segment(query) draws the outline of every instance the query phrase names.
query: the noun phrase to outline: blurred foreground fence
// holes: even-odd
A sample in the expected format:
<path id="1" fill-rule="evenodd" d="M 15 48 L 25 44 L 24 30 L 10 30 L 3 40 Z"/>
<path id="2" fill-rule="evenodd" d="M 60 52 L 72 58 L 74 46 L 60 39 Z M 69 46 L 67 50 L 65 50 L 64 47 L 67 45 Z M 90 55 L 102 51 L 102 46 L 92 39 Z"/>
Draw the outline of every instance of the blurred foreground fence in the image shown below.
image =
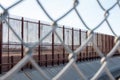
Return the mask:
<path id="1" fill-rule="evenodd" d="M 1 70 L 0 73 L 5 72 L 9 70 L 18 62 L 25 56 L 24 51 L 25 51 L 24 48 L 23 44 L 16 38 L 11 30 L 7 27 L 6 23 L 4 23 L 0 25 L 0 66 Z M 61 43 L 57 37 L 54 33 L 51 33 L 42 43 L 42 44 L 34 48 L 34 58 L 39 65 L 44 66 L 51 66 L 64 64 L 68 62 L 68 54 L 67 52 L 61 44 Z M 22 40 L 28 44 L 29 45 L 30 45 L 35 42 L 38 41 L 39 38 L 43 38 L 44 35 L 49 32 L 52 28 L 49 24 L 45 24 L 39 21 L 30 21 L 23 18 L 23 17 L 18 19 L 16 18 L 10 18 L 10 17 L 7 19 L 9 23 L 13 28 L 20 37 L 21 35 Z M 66 28 L 65 26 L 61 26 L 56 30 L 59 34 L 59 35 L 65 44 L 69 46 L 72 50 L 74 50 L 80 46 L 84 41 L 87 37 L 87 32 L 85 31 L 80 30 L 82 29 Z M 96 42 L 98 47 L 104 54 L 105 55 L 111 50 L 114 45 L 114 37 L 110 35 L 95 33 Z M 100 58 L 93 48 L 92 46 L 92 42 L 89 42 L 89 43 L 84 50 L 81 51 L 81 55 L 80 53 L 78 56 L 77 62 L 86 61 L 95 60 Z M 25 68 L 32 68 L 32 67 L 29 63 L 25 65 Z M 113 55 L 115 56 L 120 54 L 117 51 L 116 54 Z"/>

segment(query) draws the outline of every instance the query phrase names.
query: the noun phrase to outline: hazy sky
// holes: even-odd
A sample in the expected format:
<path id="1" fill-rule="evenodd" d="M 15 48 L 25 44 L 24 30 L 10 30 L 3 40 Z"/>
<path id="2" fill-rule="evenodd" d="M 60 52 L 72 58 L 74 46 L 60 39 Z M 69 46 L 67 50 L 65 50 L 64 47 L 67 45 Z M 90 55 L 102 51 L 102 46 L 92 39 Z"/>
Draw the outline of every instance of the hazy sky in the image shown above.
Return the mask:
<path id="1" fill-rule="evenodd" d="M 101 22 L 104 18 L 104 11 L 101 9 L 96 0 L 79 0 L 79 6 L 77 8 L 80 14 L 84 20 L 87 25 L 92 29 L 93 28 Z M 42 10 L 38 5 L 36 2 L 36 0 L 24 0 L 24 1 L 20 3 L 20 4 L 9 10 L 9 13 L 13 15 L 21 16 L 33 19 L 36 19 L 44 21 L 51 23 L 51 21 L 47 17 Z M 75 0 L 41 0 L 41 4 L 42 3 L 44 7 L 54 20 L 55 20 L 65 13 L 68 10 L 73 6 L 73 1 Z M 72 11 L 71 13 L 58 22 L 58 24 L 65 25 L 71 27 L 79 28 L 82 29 L 86 29 L 76 14 L 75 11 Z M 110 12 L 110 15 L 108 19 L 109 22 L 113 29 L 116 33 L 116 34 L 120 35 L 120 31 L 119 33 L 120 27 L 120 9 L 117 4 Z M 105 22 L 95 31 L 102 33 L 112 34 L 106 23 Z M 100 0 L 105 9 L 107 9 L 111 7 L 117 0 Z M 17 0 L 0 0 L 0 4 L 2 5 L 6 8 L 8 7 L 16 1 Z M 0 11 L 1 12 L 2 12 L 1 8 Z"/>

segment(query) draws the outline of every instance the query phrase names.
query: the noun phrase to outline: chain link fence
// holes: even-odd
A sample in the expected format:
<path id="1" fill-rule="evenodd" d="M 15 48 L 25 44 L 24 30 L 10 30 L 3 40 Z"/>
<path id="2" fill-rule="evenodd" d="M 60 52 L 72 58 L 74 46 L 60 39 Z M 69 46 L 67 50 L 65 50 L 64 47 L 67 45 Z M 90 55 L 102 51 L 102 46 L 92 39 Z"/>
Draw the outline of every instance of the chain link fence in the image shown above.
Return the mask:
<path id="1" fill-rule="evenodd" d="M 40 44 L 52 33 L 54 33 L 58 39 L 59 39 L 61 44 L 63 45 L 65 50 L 69 53 L 69 61 L 66 65 L 57 75 L 52 78 L 52 80 L 59 80 L 67 70 L 69 67 L 73 66 L 73 67 L 81 78 L 84 80 L 88 80 L 88 78 L 82 72 L 78 67 L 76 63 L 77 57 L 77 56 L 86 46 L 90 42 L 92 42 L 92 45 L 94 49 L 95 49 L 97 53 L 101 58 L 100 63 L 101 61 L 101 66 L 91 79 L 92 80 L 97 80 L 101 75 L 104 72 L 108 75 L 111 80 L 115 80 L 115 79 L 109 70 L 107 66 L 108 61 L 115 53 L 117 49 L 119 51 L 120 39 L 119 37 L 113 29 L 114 27 L 111 25 L 109 20 L 107 19 L 109 18 L 111 14 L 110 11 L 114 9 L 116 6 L 120 7 L 120 5 L 119 0 L 115 0 L 117 1 L 111 6 L 107 9 L 103 6 L 100 0 L 98 0 L 96 1 L 100 7 L 100 9 L 104 12 L 103 17 L 104 15 L 104 19 L 99 22 L 98 25 L 93 28 L 92 28 L 87 25 L 82 17 L 79 12 L 77 8 L 80 4 L 80 1 L 78 0 L 74 0 L 73 2 L 73 6 L 61 16 L 58 19 L 54 20 L 49 14 L 46 10 L 43 5 L 39 0 L 35 0 L 35 1 L 42 10 L 47 17 L 54 23 L 52 25 L 51 23 L 52 29 L 50 31 L 43 35 L 43 37 L 38 39 L 38 41 L 32 42 L 34 43 L 28 45 L 25 41 L 23 41 L 22 37 L 19 36 L 14 29 L 16 27 L 12 27 L 11 23 L 10 25 L 9 23 L 6 18 L 7 18 L 9 14 L 9 10 L 14 7 L 15 7 L 19 4 L 25 1 L 23 0 L 19 0 L 21 1 L 17 1 L 7 8 L 5 8 L 3 7 L 5 6 L 0 4 L 0 8 L 4 11 L 3 12 L 2 14 L 1 12 L 0 21 L 1 26 L 4 21 L 8 27 L 16 37 L 16 39 L 17 39 L 22 43 L 25 48 L 25 50 L 24 54 L 26 54 L 23 58 L 23 59 L 18 62 L 14 67 L 5 74 L 4 75 L 0 77 L 1 80 L 6 80 L 10 78 L 19 71 L 23 66 L 29 62 L 30 62 L 35 69 L 40 73 L 45 80 L 50 80 L 50 78 L 41 68 L 35 61 L 32 56 L 33 56 L 33 49 Z M 65 16 L 69 15 L 73 10 L 77 15 L 79 19 L 83 24 L 88 31 L 87 32 L 87 38 L 77 49 L 73 50 L 67 45 L 65 43 L 61 38 L 58 32 L 56 31 L 58 27 L 58 22 L 62 20 Z M 113 48 L 106 54 L 108 55 L 104 55 L 102 51 L 97 47 L 96 43 L 96 39 L 94 33 L 102 24 L 104 24 L 105 22 L 115 37 L 115 44 Z"/>

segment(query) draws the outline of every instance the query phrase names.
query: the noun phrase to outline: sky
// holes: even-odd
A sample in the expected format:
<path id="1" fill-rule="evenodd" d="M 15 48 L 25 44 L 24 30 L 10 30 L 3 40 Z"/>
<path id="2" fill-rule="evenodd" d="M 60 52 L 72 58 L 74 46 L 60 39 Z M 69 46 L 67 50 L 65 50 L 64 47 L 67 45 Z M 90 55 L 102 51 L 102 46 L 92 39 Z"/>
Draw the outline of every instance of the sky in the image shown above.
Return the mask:
<path id="1" fill-rule="evenodd" d="M 96 0 L 79 0 L 79 6 L 77 6 L 79 13 L 87 25 L 92 29 L 96 26 L 104 19 L 104 14 L 105 12 L 101 9 Z M 52 22 L 45 14 L 42 10 L 38 5 L 36 1 L 34 0 L 24 0 L 24 1 L 9 10 L 9 13 L 12 15 L 20 16 L 28 18 L 35 19 L 47 22 L 51 24 Z M 44 7 L 51 17 L 55 20 L 57 19 L 73 6 L 73 1 L 75 0 L 40 0 L 40 1 Z M 72 12 L 59 21 L 58 24 L 67 26 L 68 27 L 72 27 L 81 29 L 86 30 L 87 30 L 84 25 L 83 25 L 81 21 L 76 14 L 75 11 L 72 11 Z M 115 6 L 110 12 L 110 17 L 109 15 L 108 21 L 109 21 L 111 26 L 117 35 L 119 36 L 120 34 L 119 29 L 120 31 L 120 14 L 120 10 L 119 6 Z M 108 25 L 104 22 L 95 32 L 103 33 L 113 35 L 108 27 Z M 102 4 L 105 9 L 109 9 L 117 0 L 99 0 Z M 0 0 L 0 4 L 4 6 L 6 8 L 10 6 L 12 4 L 18 0 Z M 4 12 L 3 11 L 0 7 L 0 13 Z"/>

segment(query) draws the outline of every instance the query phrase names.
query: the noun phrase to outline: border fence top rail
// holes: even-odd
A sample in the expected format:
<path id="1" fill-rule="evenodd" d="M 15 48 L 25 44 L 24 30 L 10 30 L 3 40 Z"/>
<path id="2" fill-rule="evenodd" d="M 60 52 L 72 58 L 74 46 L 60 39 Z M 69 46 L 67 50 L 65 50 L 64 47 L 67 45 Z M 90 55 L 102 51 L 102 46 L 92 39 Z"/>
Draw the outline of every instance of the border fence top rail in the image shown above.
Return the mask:
<path id="1" fill-rule="evenodd" d="M 37 24 L 39 24 L 39 20 L 37 21 L 35 21 L 29 20 L 25 18 L 24 21 L 25 22 Z M 11 15 L 10 17 L 7 18 L 13 20 L 21 21 L 22 18 L 21 16 L 21 19 L 15 18 L 14 19 Z M 71 29 L 74 28 L 74 31 L 78 31 L 79 29 L 73 27 L 71 28 L 65 26 L 65 29 L 73 30 Z M 40 22 L 40 25 L 42 25 L 50 26 L 53 27 L 48 23 L 42 22 Z M 65 25 L 59 25 L 58 28 L 61 28 Z M 82 30 L 82 32 L 86 32 L 86 30 Z M 97 32 L 96 31 L 96 33 L 97 33 Z M 101 32 L 101 34 L 102 34 L 102 33 Z"/>

